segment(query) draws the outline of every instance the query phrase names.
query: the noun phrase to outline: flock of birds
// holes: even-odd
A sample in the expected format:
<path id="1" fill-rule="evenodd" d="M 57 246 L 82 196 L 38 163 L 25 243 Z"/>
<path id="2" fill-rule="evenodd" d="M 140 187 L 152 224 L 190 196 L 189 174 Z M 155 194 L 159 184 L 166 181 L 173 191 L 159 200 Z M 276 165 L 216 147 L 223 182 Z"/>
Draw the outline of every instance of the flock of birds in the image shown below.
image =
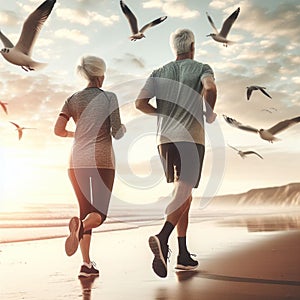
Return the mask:
<path id="1" fill-rule="evenodd" d="M 37 62 L 31 58 L 34 45 L 43 25 L 49 16 L 57 0 L 46 0 L 34 11 L 28 16 L 23 25 L 21 34 L 18 41 L 15 46 L 0 30 L 0 38 L 4 46 L 0 52 L 7 61 L 15 65 L 21 66 L 26 71 L 32 71 L 45 66 L 45 63 Z M 134 41 L 145 38 L 144 34 L 146 30 L 159 24 L 166 20 L 167 16 L 160 17 L 148 23 L 139 29 L 137 19 L 134 14 L 125 3 L 121 0 L 120 5 L 121 9 L 128 21 L 132 34 L 129 38 Z M 234 22 L 237 18 L 241 9 L 239 8 L 231 14 L 224 22 L 221 30 L 219 33 L 211 17 L 207 14 L 208 19 L 215 32 L 208 35 L 218 42 L 223 43 L 225 47 L 232 42 L 227 39 L 227 36 Z"/>
<path id="2" fill-rule="evenodd" d="M 23 25 L 21 34 L 18 41 L 15 46 L 0 30 L 0 38 L 5 47 L 0 51 L 2 55 L 9 63 L 20 66 L 26 71 L 32 71 L 42 67 L 46 64 L 35 61 L 31 57 L 34 45 L 43 25 L 49 16 L 57 0 L 46 0 L 35 10 L 28 16 Z M 290 119 L 279 122 L 269 129 L 258 129 L 251 126 L 245 125 L 230 117 L 223 115 L 226 122 L 232 126 L 250 132 L 258 133 L 262 139 L 266 140 L 272 143 L 278 139 L 274 135 L 282 131 L 295 124 L 300 122 L 300 117 Z M 148 23 L 139 29 L 137 18 L 125 3 L 121 0 L 120 5 L 121 9 L 128 21 L 132 35 L 129 37 L 132 42 L 140 39 L 145 38 L 145 31 L 152 27 L 156 26 L 166 20 L 167 16 L 160 17 Z M 220 32 L 216 27 L 211 16 L 206 12 L 208 20 L 215 32 L 207 35 L 217 42 L 221 43 L 226 47 L 234 42 L 227 39 L 229 33 L 240 12 L 240 8 L 238 8 L 223 22 Z M 269 98 L 273 98 L 266 92 L 266 87 L 255 85 L 247 87 L 247 100 L 250 100 L 253 91 L 259 91 Z M 254 154 L 262 158 L 262 156 L 253 151 L 241 151 L 234 147 L 229 145 L 233 149 L 237 151 L 240 156 L 244 158 L 247 155 Z M 24 129 L 32 129 L 34 128 L 23 127 L 14 122 L 10 122 L 15 126 L 20 140 Z M 5 113 L 8 114 L 7 107 L 8 103 L 0 101 L 0 105 Z M 271 113 L 272 109 L 266 110 Z"/>

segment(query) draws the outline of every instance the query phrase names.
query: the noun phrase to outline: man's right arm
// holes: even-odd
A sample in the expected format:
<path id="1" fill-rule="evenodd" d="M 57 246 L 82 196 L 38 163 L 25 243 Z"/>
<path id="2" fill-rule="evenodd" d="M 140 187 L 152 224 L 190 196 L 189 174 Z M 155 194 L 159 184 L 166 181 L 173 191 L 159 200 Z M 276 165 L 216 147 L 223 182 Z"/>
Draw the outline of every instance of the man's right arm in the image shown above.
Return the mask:
<path id="1" fill-rule="evenodd" d="M 155 115 L 157 114 L 157 109 L 152 105 L 149 102 L 151 98 L 155 97 L 154 79 L 151 75 L 147 80 L 144 86 L 141 90 L 135 102 L 135 108 L 146 114 Z"/>
<path id="2" fill-rule="evenodd" d="M 138 99 L 135 101 L 135 105 L 136 109 L 140 110 L 141 111 L 146 114 L 156 115 L 157 109 L 150 104 L 149 102 L 151 98 L 141 98 L 143 99 Z"/>
<path id="3" fill-rule="evenodd" d="M 214 109 L 217 97 L 217 89 L 214 81 L 214 77 L 209 76 L 202 78 L 203 90 L 203 97 L 205 101 L 206 105 L 206 119 L 207 123 L 211 123 L 215 120 L 216 116 L 216 113 L 214 113 Z"/>

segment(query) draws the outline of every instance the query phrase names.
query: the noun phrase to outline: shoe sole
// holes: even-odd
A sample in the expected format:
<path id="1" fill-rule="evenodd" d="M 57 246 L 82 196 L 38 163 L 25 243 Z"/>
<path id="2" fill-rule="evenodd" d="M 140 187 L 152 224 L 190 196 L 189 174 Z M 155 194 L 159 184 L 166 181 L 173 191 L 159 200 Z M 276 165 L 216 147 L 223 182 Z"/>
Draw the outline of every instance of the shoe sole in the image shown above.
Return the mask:
<path id="1" fill-rule="evenodd" d="M 175 268 L 175 269 L 180 270 L 184 270 L 188 271 L 190 270 L 194 270 L 198 268 L 199 264 L 195 266 L 186 266 L 179 264 L 177 264 Z"/>
<path id="2" fill-rule="evenodd" d="M 94 277 L 98 277 L 99 275 L 99 273 L 94 273 L 88 274 L 90 273 L 85 273 L 81 272 L 80 274 L 79 272 L 78 278 L 85 278 Z"/>
<path id="3" fill-rule="evenodd" d="M 77 250 L 79 243 L 78 235 L 80 227 L 80 221 L 78 217 L 72 217 L 69 223 L 69 229 L 70 233 L 65 243 L 65 251 L 68 256 L 72 256 Z"/>
<path id="4" fill-rule="evenodd" d="M 160 277 L 166 277 L 167 275 L 167 265 L 164 258 L 162 253 L 159 239 L 155 236 L 151 236 L 149 239 L 149 245 L 151 250 L 155 257 L 152 263 L 152 267 L 155 273 Z"/>

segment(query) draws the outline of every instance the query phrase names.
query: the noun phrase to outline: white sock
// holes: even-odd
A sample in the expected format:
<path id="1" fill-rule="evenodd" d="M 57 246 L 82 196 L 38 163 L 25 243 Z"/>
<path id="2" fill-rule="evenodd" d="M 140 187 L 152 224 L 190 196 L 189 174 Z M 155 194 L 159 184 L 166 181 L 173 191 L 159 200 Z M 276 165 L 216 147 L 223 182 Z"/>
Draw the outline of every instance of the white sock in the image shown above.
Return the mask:
<path id="1" fill-rule="evenodd" d="M 93 267 L 92 266 L 92 263 L 91 262 L 89 263 L 83 262 L 83 266 L 84 265 L 89 268 Z"/>

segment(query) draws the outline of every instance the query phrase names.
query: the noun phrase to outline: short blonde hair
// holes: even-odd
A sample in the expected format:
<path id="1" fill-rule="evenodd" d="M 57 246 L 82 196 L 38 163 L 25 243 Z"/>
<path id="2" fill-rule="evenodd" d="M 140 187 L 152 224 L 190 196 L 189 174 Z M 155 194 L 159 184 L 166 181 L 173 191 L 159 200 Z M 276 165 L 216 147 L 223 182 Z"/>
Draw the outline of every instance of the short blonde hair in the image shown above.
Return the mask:
<path id="1" fill-rule="evenodd" d="M 175 32 L 171 33 L 170 38 L 170 45 L 172 49 L 175 54 L 180 54 L 187 53 L 191 51 L 191 44 L 195 42 L 195 38 L 193 33 L 191 30 L 187 29 L 177 29 Z"/>
<path id="2" fill-rule="evenodd" d="M 95 56 L 93 56 L 87 55 L 89 56 L 85 56 L 81 57 L 79 63 L 76 68 L 78 73 L 79 74 L 83 77 L 88 80 L 92 80 L 96 77 L 103 76 L 106 70 L 106 65 L 103 59 Z"/>

